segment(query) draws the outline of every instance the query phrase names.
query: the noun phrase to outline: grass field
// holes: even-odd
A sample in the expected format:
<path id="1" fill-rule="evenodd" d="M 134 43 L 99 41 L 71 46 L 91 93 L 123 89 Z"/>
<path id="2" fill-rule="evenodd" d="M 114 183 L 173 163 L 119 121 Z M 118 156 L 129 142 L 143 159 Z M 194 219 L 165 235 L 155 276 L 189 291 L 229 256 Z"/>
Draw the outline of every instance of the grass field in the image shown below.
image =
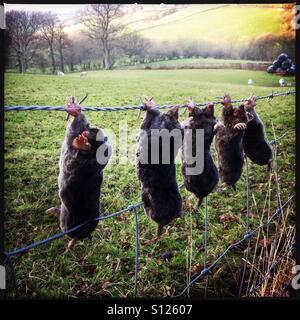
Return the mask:
<path id="1" fill-rule="evenodd" d="M 129 10 L 124 16 L 120 18 L 120 22 L 124 24 L 129 31 L 136 31 L 143 36 L 149 39 L 154 40 L 172 41 L 180 39 L 205 40 L 220 44 L 229 43 L 233 46 L 246 42 L 259 35 L 270 32 L 276 34 L 280 33 L 282 29 L 281 20 L 281 4 L 274 4 L 268 7 L 264 5 L 220 4 L 193 4 L 189 5 L 178 5 L 175 12 L 170 12 L 170 6 L 150 5 L 142 5 L 143 9 Z M 78 23 L 68 30 L 76 35 L 82 28 L 82 24 Z"/>
<path id="2" fill-rule="evenodd" d="M 144 36 L 150 39 L 161 40 L 174 40 L 179 38 L 188 39 L 215 41 L 219 43 L 229 42 L 233 44 L 243 43 L 260 34 L 270 32 L 277 34 L 281 31 L 281 27 L 280 16 L 281 12 L 279 8 L 262 8 L 253 6 L 233 5 L 222 6 L 208 5 L 202 7 L 202 5 L 194 5 L 190 7 L 179 11 L 173 14 L 148 22 L 144 19 L 139 23 L 133 23 L 134 28 Z"/>
<path id="3" fill-rule="evenodd" d="M 79 98 L 88 92 L 89 96 L 84 105 L 105 106 L 139 104 L 141 95 L 152 95 L 159 104 L 181 103 L 191 95 L 195 101 L 210 101 L 228 91 L 235 98 L 247 97 L 252 94 L 265 95 L 274 90 L 280 92 L 288 89 L 278 87 L 278 77 L 265 72 L 234 70 L 160 70 L 152 71 L 133 70 L 89 72 L 87 77 L 80 78 L 78 73 L 62 76 L 5 74 L 5 105 L 64 105 L 67 96 L 75 94 Z M 59 232 L 58 221 L 44 212 L 48 208 L 59 204 L 57 182 L 59 153 L 66 126 L 66 116 L 64 112 L 30 111 L 28 112 L 5 112 L 5 222 L 6 238 L 5 247 L 8 251 L 42 239 Z M 126 213 L 119 217 L 99 224 L 91 239 L 78 243 L 73 252 L 65 252 L 67 239 L 63 238 L 14 258 L 21 295 L 31 297 L 129 297 L 133 296 L 135 243 L 134 218 L 132 214 Z M 183 190 L 185 217 L 173 222 L 159 241 L 153 241 L 156 225 L 146 217 L 143 210 L 139 208 L 140 236 L 140 246 L 139 297 L 161 296 L 166 297 L 185 286 L 190 275 L 200 270 L 203 264 L 203 224 L 204 206 L 197 212 L 187 202 L 188 192 Z M 231 242 L 242 237 L 245 231 L 245 183 L 243 175 L 237 185 L 237 193 L 229 188 L 221 189 L 208 197 L 209 230 L 208 263 L 212 262 Z M 272 102 L 258 101 L 257 110 L 265 124 L 268 138 L 273 139 L 274 132 L 278 137 L 287 130 L 292 132 L 278 144 L 278 166 L 282 202 L 294 193 L 295 167 L 295 96 L 275 98 Z M 140 201 L 140 187 L 136 176 L 134 164 L 114 164 L 106 167 L 101 199 L 102 213 L 110 213 Z M 277 208 L 276 190 L 273 170 L 269 176 L 266 169 L 250 163 L 250 188 L 251 192 L 250 213 L 250 226 L 257 226 L 261 217 L 265 218 Z M 214 273 L 209 277 L 207 295 L 212 296 L 232 296 L 237 294 L 243 264 L 241 259 L 245 248 L 241 247 L 217 266 Z M 126 120 L 129 128 L 137 129 L 142 120 L 135 111 L 106 113 L 89 112 L 88 117 L 94 125 L 112 129 L 118 134 L 119 120 Z M 202 296 L 206 281 L 201 281 L 190 290 L 191 297 Z M 170 250 L 174 252 L 174 257 L 167 263 L 160 256 Z M 177 166 L 178 184 L 182 182 L 179 162 Z M 265 208 L 267 189 L 271 198 Z M 254 80 L 254 86 L 246 85 L 249 78 Z M 196 216 L 200 217 L 201 227 L 196 226 Z M 187 117 L 181 110 L 180 121 Z M 192 262 L 189 264 L 190 250 L 192 248 Z M 132 140 L 128 142 L 133 148 L 136 142 Z M 223 215 L 228 218 L 229 223 L 224 223 Z M 294 83 L 294 77 L 286 80 Z M 216 107 L 218 116 L 221 107 Z M 294 218 L 294 210 L 289 213 Z"/>
<path id="4" fill-rule="evenodd" d="M 160 69 L 167 68 L 178 69 L 201 68 L 205 69 L 210 67 L 214 68 L 218 68 L 222 69 L 228 66 L 229 67 L 236 64 L 244 65 L 249 64 L 253 65 L 256 64 L 270 64 L 273 62 L 263 61 L 244 60 L 236 59 L 226 59 L 204 58 L 187 58 L 168 60 L 160 61 L 144 64 L 139 64 L 131 66 L 124 66 L 124 68 L 129 69 L 143 69 L 146 67 L 150 67 L 153 69 Z"/>

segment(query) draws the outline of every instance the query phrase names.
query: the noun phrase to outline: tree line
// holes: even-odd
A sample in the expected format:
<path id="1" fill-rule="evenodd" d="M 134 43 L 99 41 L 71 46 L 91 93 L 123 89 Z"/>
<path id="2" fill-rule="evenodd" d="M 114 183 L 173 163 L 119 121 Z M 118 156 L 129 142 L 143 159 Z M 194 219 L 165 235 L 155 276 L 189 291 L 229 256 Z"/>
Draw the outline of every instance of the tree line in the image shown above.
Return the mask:
<path id="1" fill-rule="evenodd" d="M 217 44 L 212 42 L 181 39 L 174 41 L 151 41 L 142 37 L 137 33 L 127 29 L 126 25 L 122 24 L 120 19 L 124 13 L 120 4 L 89 4 L 80 15 L 80 20 L 85 29 L 76 36 L 66 33 L 66 24 L 62 21 L 53 12 L 34 12 L 11 10 L 6 13 L 5 48 L 6 68 L 17 69 L 20 73 L 24 73 L 30 68 L 36 68 L 43 72 L 50 69 L 53 74 L 58 71 L 67 72 L 86 70 L 110 69 L 121 64 L 129 65 L 153 62 L 169 59 L 200 57 L 207 57 L 231 59 L 272 60 L 282 52 L 287 52 L 291 58 L 295 58 L 295 35 L 290 27 L 292 18 L 290 6 L 286 5 L 283 17 L 283 31 L 280 35 L 270 34 L 263 34 L 253 39 L 247 44 L 236 46 L 224 43 Z"/>
<path id="2" fill-rule="evenodd" d="M 66 66 L 69 71 L 74 71 L 75 65 L 81 65 L 82 69 L 111 69 L 114 65 L 117 58 L 123 55 L 127 56 L 130 60 L 137 55 L 141 60 L 146 53 L 147 41 L 135 33 L 129 32 L 118 20 L 122 15 L 122 5 L 116 4 L 93 4 L 87 6 L 85 11 L 81 15 L 80 19 L 86 28 L 85 31 L 75 37 L 67 34 L 65 23 L 58 18 L 53 12 L 31 12 L 15 10 L 11 10 L 6 13 L 6 29 L 5 33 L 6 61 L 6 67 L 14 68 L 18 68 L 20 73 L 24 73 L 30 67 L 36 67 L 44 71 L 47 67 L 51 68 L 52 74 L 59 70 L 65 72 Z"/>

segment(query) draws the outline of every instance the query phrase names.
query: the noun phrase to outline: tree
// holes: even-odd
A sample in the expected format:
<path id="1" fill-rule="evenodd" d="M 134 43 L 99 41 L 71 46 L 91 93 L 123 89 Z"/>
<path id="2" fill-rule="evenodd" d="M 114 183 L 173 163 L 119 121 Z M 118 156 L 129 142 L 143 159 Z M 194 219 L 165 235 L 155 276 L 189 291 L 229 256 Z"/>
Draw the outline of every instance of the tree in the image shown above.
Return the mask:
<path id="1" fill-rule="evenodd" d="M 145 59 L 146 54 L 148 53 L 148 49 L 150 45 L 150 42 L 136 33 L 134 31 L 133 33 L 129 33 L 124 35 L 121 39 L 117 45 L 123 52 L 123 53 L 129 57 L 130 63 L 132 63 L 134 59 L 138 57 L 140 62 Z"/>
<path id="2" fill-rule="evenodd" d="M 11 61 L 10 62 L 11 52 L 11 40 L 10 35 L 7 29 L 5 29 L 4 32 L 4 42 L 5 46 L 4 55 L 4 70 L 5 72 L 8 65 L 9 65 Z"/>
<path id="3" fill-rule="evenodd" d="M 37 33 L 41 25 L 41 13 L 28 12 L 24 11 L 11 10 L 6 13 L 6 24 L 8 31 L 8 36 L 10 40 L 10 47 L 13 51 L 16 57 L 20 73 L 25 73 L 28 67 L 28 63 L 32 57 L 33 51 L 36 45 L 35 41 L 37 37 Z"/>
<path id="4" fill-rule="evenodd" d="M 58 49 L 60 61 L 60 71 L 64 72 L 64 49 L 68 48 L 71 46 L 71 42 L 67 35 L 64 31 L 65 27 L 65 24 L 62 22 L 60 22 L 57 27 L 56 34 L 57 47 Z"/>
<path id="5" fill-rule="evenodd" d="M 296 13 L 295 7 L 295 3 L 292 3 L 288 4 L 284 4 L 283 7 L 282 22 L 283 20 L 283 34 L 292 38 L 295 38 L 296 33 L 295 18 L 295 11 Z"/>
<path id="6" fill-rule="evenodd" d="M 56 28 L 58 21 L 58 19 L 56 15 L 50 12 L 48 12 L 43 14 L 41 29 L 42 38 L 47 42 L 49 50 L 51 62 L 52 64 L 52 70 L 53 74 L 54 74 L 56 70 L 55 53 L 55 46 L 56 32 Z"/>
<path id="7" fill-rule="evenodd" d="M 113 55 L 113 51 L 116 47 L 116 43 L 119 33 L 125 28 L 119 23 L 117 23 L 117 19 L 122 15 L 121 6 L 120 4 L 89 4 L 81 17 L 81 19 L 87 30 L 87 35 L 92 39 L 98 42 L 100 48 L 103 54 L 103 69 L 111 69 L 114 63 Z"/>

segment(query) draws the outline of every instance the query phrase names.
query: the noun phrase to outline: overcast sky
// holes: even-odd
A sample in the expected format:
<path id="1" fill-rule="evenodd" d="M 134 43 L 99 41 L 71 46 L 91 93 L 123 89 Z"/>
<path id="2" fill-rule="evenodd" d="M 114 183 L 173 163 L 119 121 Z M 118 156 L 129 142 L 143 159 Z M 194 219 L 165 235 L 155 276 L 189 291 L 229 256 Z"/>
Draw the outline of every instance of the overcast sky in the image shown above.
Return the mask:
<path id="1" fill-rule="evenodd" d="M 79 10 L 83 9 L 86 5 L 76 4 L 69 5 L 51 4 L 5 4 L 5 10 L 7 11 L 13 9 L 17 10 L 34 11 L 43 11 L 45 12 L 50 11 L 55 13 L 59 16 L 58 17 L 64 20 L 68 20 L 76 16 L 76 14 Z"/>

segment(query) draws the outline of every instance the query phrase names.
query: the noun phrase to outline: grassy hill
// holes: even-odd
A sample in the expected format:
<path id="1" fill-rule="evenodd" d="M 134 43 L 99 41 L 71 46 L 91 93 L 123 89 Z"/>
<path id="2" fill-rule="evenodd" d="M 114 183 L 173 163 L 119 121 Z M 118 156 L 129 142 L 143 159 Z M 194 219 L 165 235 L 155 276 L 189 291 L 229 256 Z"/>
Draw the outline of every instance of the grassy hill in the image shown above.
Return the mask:
<path id="1" fill-rule="evenodd" d="M 280 17 L 282 9 L 279 5 L 270 6 L 248 5 L 229 5 L 196 5 L 180 6 L 176 9 L 170 8 L 163 10 L 161 6 L 149 6 L 149 8 L 143 5 L 144 9 L 128 13 L 123 19 L 127 23 L 129 28 L 137 31 L 144 36 L 153 40 L 174 40 L 180 38 L 185 39 L 206 40 L 220 42 L 228 42 L 235 44 L 247 41 L 260 34 L 270 32 L 277 34 L 281 31 L 281 24 Z"/>
<path id="2" fill-rule="evenodd" d="M 139 64 L 130 66 L 126 65 L 123 68 L 130 69 L 145 69 L 149 68 L 154 69 L 195 69 L 193 68 L 202 69 L 208 69 L 206 68 L 219 69 L 229 68 L 236 69 L 247 69 L 262 70 L 266 70 L 267 66 L 272 63 L 269 61 L 262 61 L 242 60 L 206 58 L 185 58 L 159 61 L 145 64 Z M 122 68 L 120 64 L 119 68 Z"/>
<path id="3" fill-rule="evenodd" d="M 178 39 L 207 40 L 209 41 L 230 43 L 234 45 L 249 41 L 252 38 L 261 34 L 270 32 L 277 34 L 281 32 L 281 22 L 280 17 L 282 10 L 282 5 L 278 4 L 268 5 L 264 4 L 258 5 L 214 4 L 196 4 L 194 5 L 124 5 L 125 14 L 120 18 L 120 22 L 124 24 L 129 30 L 136 31 L 148 39 L 160 41 L 172 41 Z M 82 30 L 83 26 L 78 19 L 78 23 L 68 28 L 67 30 L 75 35 Z"/>

